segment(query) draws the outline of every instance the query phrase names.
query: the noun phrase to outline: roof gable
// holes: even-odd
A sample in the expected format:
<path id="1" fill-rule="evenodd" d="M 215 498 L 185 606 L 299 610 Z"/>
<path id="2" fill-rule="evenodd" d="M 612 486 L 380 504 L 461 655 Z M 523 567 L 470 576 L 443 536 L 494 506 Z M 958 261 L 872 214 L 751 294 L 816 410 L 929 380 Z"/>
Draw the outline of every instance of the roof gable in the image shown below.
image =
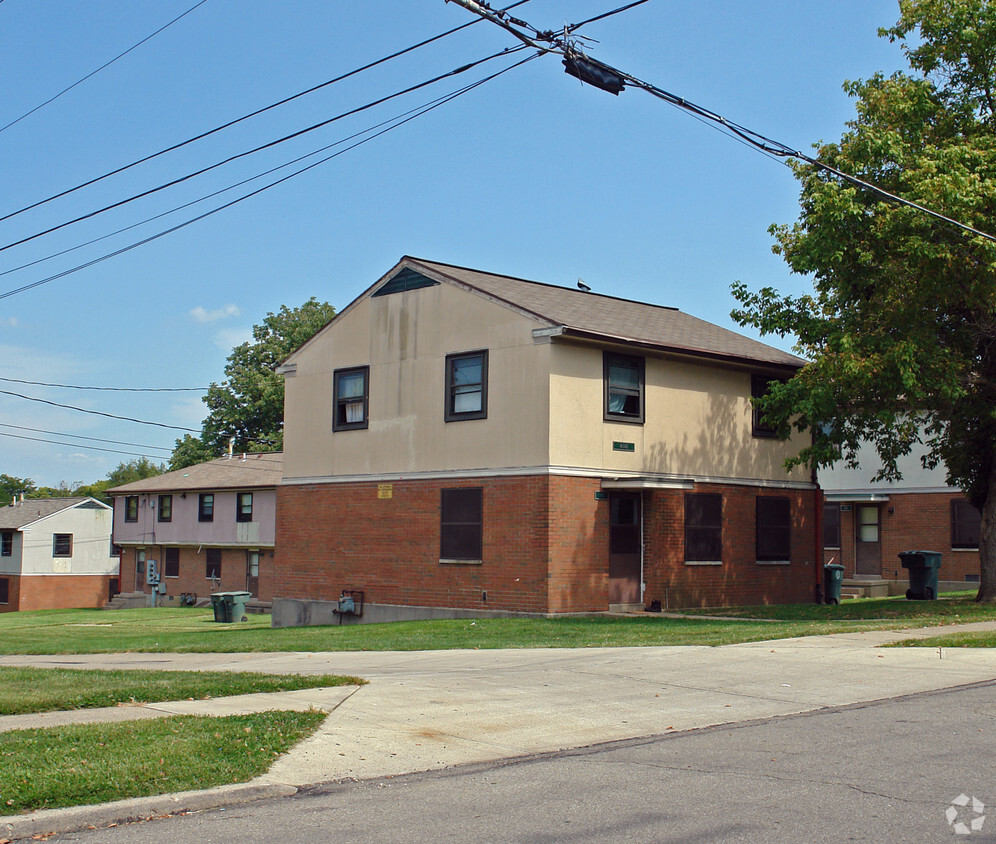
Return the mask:
<path id="1" fill-rule="evenodd" d="M 269 453 L 254 453 L 221 458 L 126 484 L 107 490 L 112 495 L 167 492 L 194 490 L 251 489 L 275 487 L 282 480 L 283 464 L 283 454 L 279 452 Z"/>
<path id="2" fill-rule="evenodd" d="M 67 510 L 80 508 L 85 509 L 110 510 L 109 506 L 90 497 L 71 497 L 69 498 L 27 499 L 14 505 L 10 505 L 0 508 L 0 529 L 19 529 Z"/>

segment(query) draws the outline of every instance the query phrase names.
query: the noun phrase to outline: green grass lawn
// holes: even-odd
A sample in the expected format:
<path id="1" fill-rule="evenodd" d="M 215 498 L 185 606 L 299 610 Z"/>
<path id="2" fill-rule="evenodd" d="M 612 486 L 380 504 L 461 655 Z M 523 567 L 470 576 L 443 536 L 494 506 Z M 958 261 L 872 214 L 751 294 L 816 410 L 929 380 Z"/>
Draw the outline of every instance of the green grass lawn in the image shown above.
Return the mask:
<path id="1" fill-rule="evenodd" d="M 921 639 L 909 639 L 894 643 L 889 647 L 960 648 L 996 648 L 996 631 L 985 631 L 983 632 L 958 632 Z"/>
<path id="2" fill-rule="evenodd" d="M 220 718 L 181 716 L 145 721 L 4 732 L 0 741 L 0 816 L 40 809 L 92 804 L 127 798 L 198 789 L 251 780 L 268 770 L 275 758 L 315 730 L 324 718 L 325 712 L 273 712 Z"/>
<path id="3" fill-rule="evenodd" d="M 164 701 L 211 698 L 260 692 L 274 692 L 345 685 L 359 685 L 365 682 L 359 678 L 334 675 L 269 675 L 246 673 L 178 671 L 46 669 L 19 667 L 0 667 L 0 715 L 6 715 L 74 709 L 113 706 L 122 703 L 151 703 Z"/>
<path id="4" fill-rule="evenodd" d="M 674 645 L 717 645 L 810 635 L 912 626 L 930 626 L 996 619 L 996 605 L 976 604 L 967 593 L 931 601 L 907 601 L 902 598 L 853 600 L 837 606 L 805 604 L 694 611 L 723 618 L 672 618 L 650 613 L 633 617 L 591 617 L 440 620 L 383 624 L 271 629 L 269 616 L 253 614 L 245 624 L 215 624 L 212 611 L 183 608 L 138 609 L 113 611 L 63 610 L 0 614 L 0 654 L 50 654 L 127 652 L 219 652 L 403 650 Z"/>

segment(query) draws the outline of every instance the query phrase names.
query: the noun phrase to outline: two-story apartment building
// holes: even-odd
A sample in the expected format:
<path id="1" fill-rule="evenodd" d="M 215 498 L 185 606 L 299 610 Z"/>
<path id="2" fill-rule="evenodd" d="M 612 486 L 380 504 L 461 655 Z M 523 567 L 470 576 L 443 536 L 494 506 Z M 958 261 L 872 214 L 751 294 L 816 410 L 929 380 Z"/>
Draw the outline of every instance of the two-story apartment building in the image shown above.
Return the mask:
<path id="1" fill-rule="evenodd" d="M 331 610 L 343 590 L 363 590 L 366 618 L 415 617 L 424 610 L 556 613 L 813 600 L 818 573 L 817 487 L 803 469 L 787 473 L 783 462 L 801 443 L 777 440 L 753 411 L 751 397 L 774 379 L 788 376 L 803 363 L 795 356 L 669 308 L 405 257 L 286 361 L 284 483 L 278 488 L 274 625 L 334 620 Z"/>
<path id="2" fill-rule="evenodd" d="M 249 591 L 260 601 L 269 601 L 273 587 L 272 569 L 277 485 L 283 472 L 281 453 L 232 455 L 113 488 L 114 541 L 122 549 L 120 578 L 121 592 L 151 592 L 149 573 L 152 568 L 165 588 L 166 600 L 178 601 L 184 595 L 203 598 L 216 591 Z"/>
<path id="3" fill-rule="evenodd" d="M 27 610 L 102 607 L 117 590 L 119 559 L 111 542 L 112 512 L 109 506 L 89 497 L 21 499 L 11 505 L 0 508 L 0 612 Z"/>

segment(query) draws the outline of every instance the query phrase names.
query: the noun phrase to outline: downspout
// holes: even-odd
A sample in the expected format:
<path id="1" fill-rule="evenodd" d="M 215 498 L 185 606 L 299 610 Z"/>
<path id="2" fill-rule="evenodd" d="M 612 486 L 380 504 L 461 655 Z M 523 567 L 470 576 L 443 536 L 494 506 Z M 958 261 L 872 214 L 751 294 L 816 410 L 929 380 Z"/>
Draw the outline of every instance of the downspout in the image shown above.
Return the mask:
<path id="1" fill-rule="evenodd" d="M 813 467 L 812 474 L 812 479 L 815 486 L 814 494 L 815 508 L 815 534 L 814 538 L 815 552 L 814 556 L 815 566 L 815 602 L 822 605 L 824 599 L 823 590 L 823 522 L 824 494 L 818 482 L 817 470 Z"/>

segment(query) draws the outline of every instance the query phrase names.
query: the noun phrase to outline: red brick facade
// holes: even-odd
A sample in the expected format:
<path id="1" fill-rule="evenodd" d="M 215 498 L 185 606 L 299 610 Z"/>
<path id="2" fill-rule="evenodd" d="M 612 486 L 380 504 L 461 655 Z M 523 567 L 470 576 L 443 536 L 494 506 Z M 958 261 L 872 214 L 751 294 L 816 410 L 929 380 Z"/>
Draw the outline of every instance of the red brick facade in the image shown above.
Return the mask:
<path id="1" fill-rule="evenodd" d="M 46 609 L 101 608 L 112 598 L 112 581 L 117 579 L 104 575 L 52 575 L 34 576 L 0 575 L 8 581 L 8 602 L 0 605 L 0 612 L 29 611 Z"/>
<path id="2" fill-rule="evenodd" d="M 951 531 L 951 501 L 964 499 L 960 491 L 930 493 L 902 493 L 890 492 L 888 501 L 880 504 L 881 574 L 884 579 L 906 580 L 908 573 L 902 568 L 898 553 L 910 550 L 924 550 L 940 552 L 942 556 L 938 576 L 940 581 L 966 581 L 970 575 L 976 582 L 979 574 L 979 557 L 977 549 L 953 549 Z M 859 503 L 854 503 L 840 513 L 840 548 L 824 548 L 824 561 L 829 563 L 831 559 L 845 566 L 844 577 L 853 577 L 855 573 L 855 520 Z"/>
<path id="3" fill-rule="evenodd" d="M 243 548 L 220 548 L 221 555 L 221 576 L 217 587 L 207 576 L 206 549 L 195 547 L 179 547 L 179 577 L 164 576 L 165 546 L 149 546 L 143 547 L 146 560 L 156 560 L 162 576 L 161 580 L 166 586 L 166 601 L 179 601 L 182 594 L 191 594 L 203 599 L 215 591 L 251 591 L 255 597 L 262 601 L 270 601 L 273 593 L 273 550 L 264 548 L 259 550 L 259 575 L 256 589 L 250 589 L 247 577 L 247 550 Z M 137 557 L 139 550 L 133 547 L 123 549 L 121 560 L 120 587 L 121 592 L 149 592 L 152 588 L 146 584 L 145 574 L 137 571 Z"/>
<path id="4" fill-rule="evenodd" d="M 543 475 L 450 480 L 397 481 L 389 485 L 362 483 L 291 485 L 278 487 L 274 597 L 334 602 L 344 589 L 364 591 L 367 603 L 544 613 L 603 611 L 608 610 L 609 501 L 595 496 L 601 489 L 601 479 Z M 691 566 L 684 563 L 683 490 L 645 490 L 643 496 L 645 604 L 658 599 L 665 608 L 812 601 L 815 595 L 817 547 L 815 509 L 817 490 L 781 490 L 696 484 L 696 490 L 723 494 L 722 566 Z M 480 563 L 440 562 L 440 490 L 458 487 L 483 488 L 483 549 Z M 758 565 L 755 553 L 755 500 L 758 495 L 778 495 L 791 499 L 791 560 L 788 565 Z"/>

